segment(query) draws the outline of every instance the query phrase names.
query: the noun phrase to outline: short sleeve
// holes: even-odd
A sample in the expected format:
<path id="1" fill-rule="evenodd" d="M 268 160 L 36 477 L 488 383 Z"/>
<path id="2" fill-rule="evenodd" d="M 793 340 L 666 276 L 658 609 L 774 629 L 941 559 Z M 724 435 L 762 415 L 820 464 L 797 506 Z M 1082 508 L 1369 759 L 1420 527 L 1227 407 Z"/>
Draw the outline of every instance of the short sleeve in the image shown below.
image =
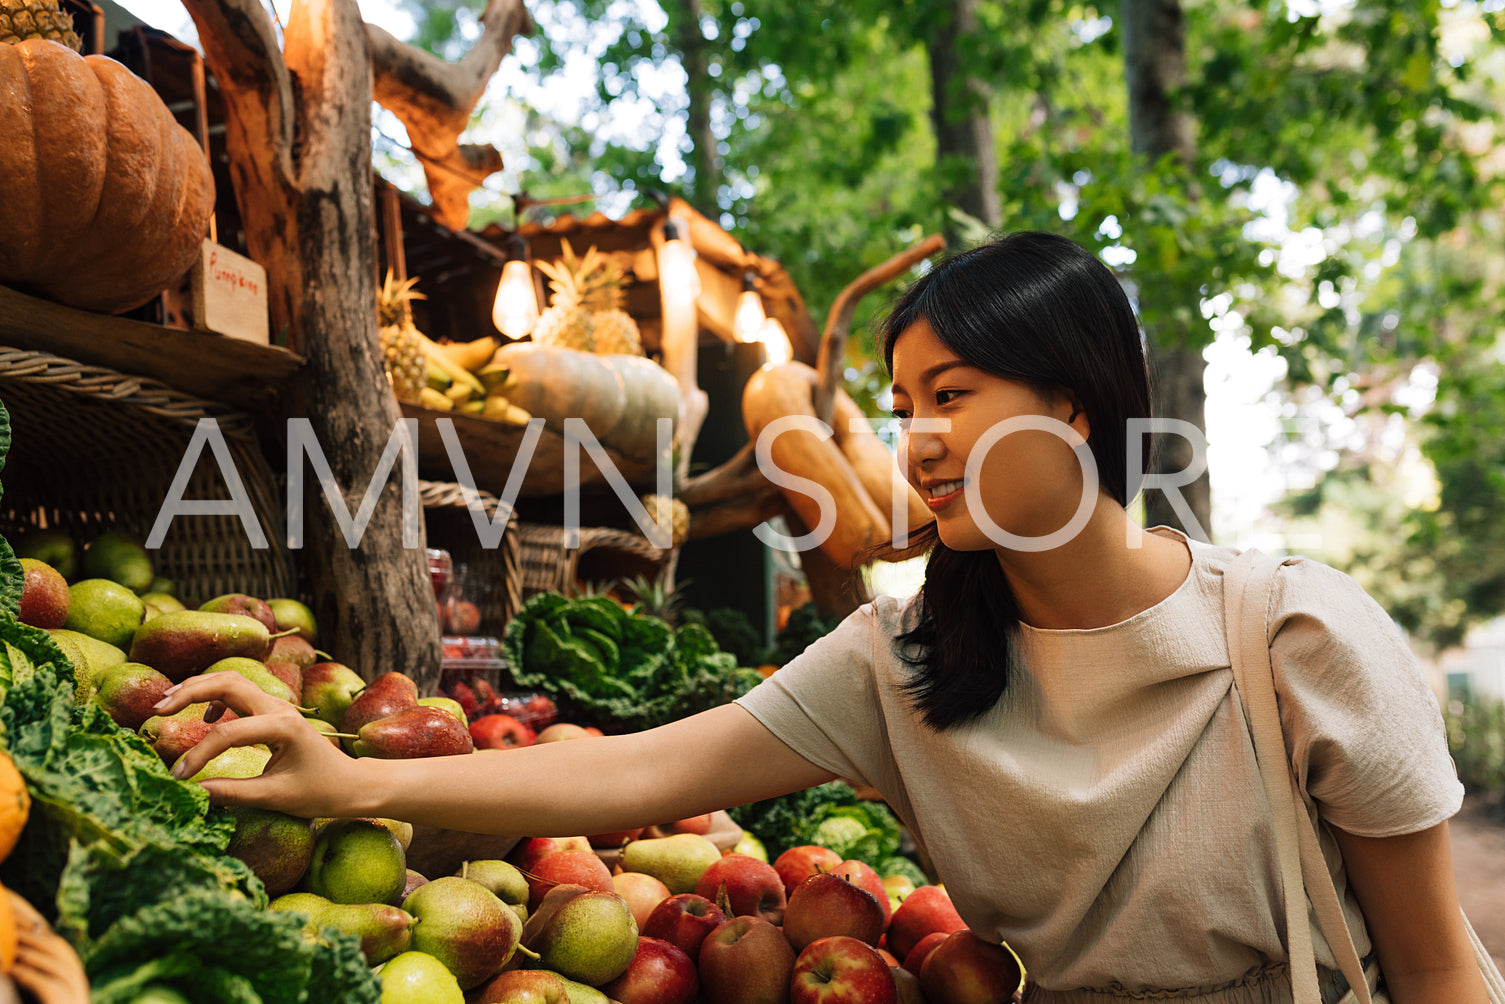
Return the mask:
<path id="1" fill-rule="evenodd" d="M 1281 567 L 1271 611 L 1271 658 L 1289 754 L 1304 788 L 1316 802 L 1321 816 L 1333 825 L 1359 836 L 1384 837 L 1420 831 L 1450 818 L 1462 804 L 1463 789 L 1450 756 L 1439 706 L 1398 626 L 1353 579 L 1318 562 L 1298 559 Z"/>
<path id="2" fill-rule="evenodd" d="M 885 772 L 877 763 L 888 745 L 882 740 L 882 719 L 872 658 L 878 621 L 871 603 L 850 614 L 834 629 L 737 701 L 773 734 L 803 758 L 841 778 L 873 786 Z"/>

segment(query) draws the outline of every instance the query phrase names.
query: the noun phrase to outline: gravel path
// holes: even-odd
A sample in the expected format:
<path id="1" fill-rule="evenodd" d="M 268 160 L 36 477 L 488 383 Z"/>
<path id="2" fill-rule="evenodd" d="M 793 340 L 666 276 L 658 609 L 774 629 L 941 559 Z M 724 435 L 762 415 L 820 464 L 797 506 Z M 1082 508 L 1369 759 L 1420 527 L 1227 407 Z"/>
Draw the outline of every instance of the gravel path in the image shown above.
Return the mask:
<path id="1" fill-rule="evenodd" d="M 1455 870 L 1461 904 L 1484 945 L 1505 972 L 1505 817 L 1497 806 L 1492 814 L 1483 799 L 1469 795 L 1460 813 L 1451 820 L 1450 827 Z"/>

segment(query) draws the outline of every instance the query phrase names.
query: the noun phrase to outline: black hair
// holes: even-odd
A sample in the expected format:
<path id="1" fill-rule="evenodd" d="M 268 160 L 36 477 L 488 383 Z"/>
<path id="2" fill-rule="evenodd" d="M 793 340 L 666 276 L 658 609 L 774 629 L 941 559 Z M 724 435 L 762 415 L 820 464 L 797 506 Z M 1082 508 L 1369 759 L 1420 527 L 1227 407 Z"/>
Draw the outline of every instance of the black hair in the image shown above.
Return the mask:
<path id="1" fill-rule="evenodd" d="M 984 243 L 949 258 L 912 284 L 890 310 L 883 332 L 884 360 L 892 374 L 894 345 L 901 334 L 923 319 L 946 347 L 969 364 L 989 373 L 1067 395 L 1089 420 L 1088 446 L 1098 466 L 1100 487 L 1125 507 L 1138 490 L 1149 460 L 1144 449 L 1139 471 L 1127 471 L 1127 420 L 1150 417 L 1149 377 L 1143 342 L 1131 304 L 1113 273 L 1090 252 L 1064 237 L 1044 232 L 1015 232 Z M 977 719 L 997 704 L 1017 663 L 1018 605 L 994 551 L 956 551 L 943 545 L 933 522 L 915 535 L 914 550 L 929 548 L 925 580 L 916 600 L 918 621 L 898 638 L 915 673 L 904 689 L 928 726 L 938 731 Z"/>

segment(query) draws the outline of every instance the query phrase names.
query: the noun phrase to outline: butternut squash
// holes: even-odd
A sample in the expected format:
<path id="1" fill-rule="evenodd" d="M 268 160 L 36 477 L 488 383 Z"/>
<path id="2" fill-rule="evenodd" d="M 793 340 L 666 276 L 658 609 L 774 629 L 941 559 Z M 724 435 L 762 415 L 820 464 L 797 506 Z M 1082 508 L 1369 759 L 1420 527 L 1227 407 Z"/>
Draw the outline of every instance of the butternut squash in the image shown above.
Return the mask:
<path id="1" fill-rule="evenodd" d="M 543 417 L 549 429 L 563 433 L 565 418 L 581 418 L 599 442 L 638 462 L 654 460 L 657 419 L 668 418 L 677 426 L 680 407 L 679 385 L 667 371 L 646 357 L 623 355 L 600 355 L 573 349 L 516 342 L 501 346 L 492 357 L 491 367 L 504 367 L 509 371 L 501 391 L 509 401 L 537 417 Z"/>
<path id="2" fill-rule="evenodd" d="M 183 276 L 197 258 L 214 204 L 214 183 L 207 157 L 150 86 L 113 59 L 96 55 L 85 57 L 54 41 L 30 39 L 0 50 L 0 137 L 0 178 L 5 178 L 6 198 L 0 201 L 0 283 L 85 310 L 117 312 L 139 306 Z"/>
<path id="3" fill-rule="evenodd" d="M 4 861 L 14 847 L 29 816 L 30 799 L 24 779 L 8 755 L 0 751 L 0 862 Z"/>
<path id="4" fill-rule="evenodd" d="M 924 500 L 903 476 L 893 454 L 877 436 L 866 416 L 845 391 L 838 387 L 834 399 L 833 424 L 836 443 L 856 472 L 861 483 L 877 505 L 892 520 L 893 499 L 896 492 L 903 499 L 908 521 L 907 526 L 911 536 L 934 518 Z M 807 367 L 812 395 L 817 375 L 813 368 Z"/>
<path id="5" fill-rule="evenodd" d="M 785 432 L 773 439 L 769 453 L 775 465 L 784 472 L 815 482 L 831 493 L 837 514 L 832 532 L 819 545 L 822 552 L 836 564 L 847 569 L 860 564 L 865 550 L 890 538 L 888 517 L 872 500 L 854 468 L 832 438 L 820 439 L 815 433 L 796 429 Z M 813 400 L 804 364 L 792 363 L 760 369 L 749 379 L 742 396 L 743 419 L 749 436 L 755 443 L 764 430 L 780 417 L 802 415 L 814 419 Z M 821 516 L 820 501 L 791 487 L 783 490 L 789 504 L 808 527 L 817 528 Z"/>

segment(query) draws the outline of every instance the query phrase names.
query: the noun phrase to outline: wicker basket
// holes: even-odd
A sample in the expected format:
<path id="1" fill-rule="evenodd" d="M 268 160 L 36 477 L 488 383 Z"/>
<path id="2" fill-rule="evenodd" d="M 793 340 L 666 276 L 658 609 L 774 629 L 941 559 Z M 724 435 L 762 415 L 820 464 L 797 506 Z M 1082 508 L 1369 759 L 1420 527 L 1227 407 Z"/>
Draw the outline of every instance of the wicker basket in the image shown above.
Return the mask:
<path id="1" fill-rule="evenodd" d="M 489 549 L 483 546 L 469 510 L 464 490 L 458 483 L 420 481 L 420 496 L 423 505 L 428 546 L 448 551 L 457 568 L 462 563 L 469 566 L 472 579 L 467 589 L 467 598 L 476 603 L 481 615 L 479 634 L 500 636 L 506 624 L 520 606 L 523 598 L 518 521 L 515 514 L 510 514 L 499 545 Z M 494 519 L 501 500 L 484 491 L 477 491 L 476 496 L 488 519 Z"/>
<path id="2" fill-rule="evenodd" d="M 268 545 L 254 548 L 239 518 L 233 515 L 187 515 L 174 518 L 153 561 L 159 574 L 174 579 L 184 600 L 202 600 L 234 591 L 267 598 L 292 595 L 296 580 L 285 543 L 285 517 L 270 469 L 261 451 L 249 415 L 181 393 L 161 383 L 43 353 L 0 347 L 0 398 L 10 415 L 12 443 L 3 474 L 5 493 L 0 503 L 0 532 L 9 538 L 28 529 L 59 529 L 83 544 L 112 528 L 146 540 L 169 493 L 192 436 L 201 419 L 215 420 Z M 231 498 L 212 449 L 204 448 L 181 496 L 186 500 Z"/>
<path id="3" fill-rule="evenodd" d="M 539 592 L 552 591 L 572 595 L 582 583 L 601 583 L 643 575 L 652 580 L 666 572 L 672 573 L 678 549 L 659 549 L 639 534 L 614 528 L 580 527 L 578 547 L 566 548 L 565 529 L 558 525 L 525 523 L 520 525 L 522 593 L 525 598 Z"/>

